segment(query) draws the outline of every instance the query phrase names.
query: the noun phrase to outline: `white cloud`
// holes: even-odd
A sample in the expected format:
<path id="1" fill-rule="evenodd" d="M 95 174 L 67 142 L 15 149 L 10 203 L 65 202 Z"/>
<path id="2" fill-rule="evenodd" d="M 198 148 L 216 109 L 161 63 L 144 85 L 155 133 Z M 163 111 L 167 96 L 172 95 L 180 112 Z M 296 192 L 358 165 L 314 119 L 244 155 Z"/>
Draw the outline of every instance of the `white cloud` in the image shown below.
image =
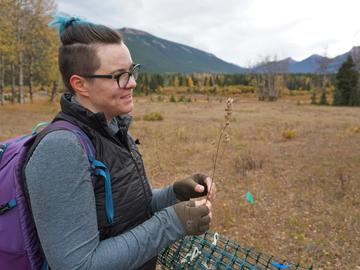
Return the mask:
<path id="1" fill-rule="evenodd" d="M 143 30 L 162 38 L 181 43 L 209 52 L 227 61 L 241 65 L 246 66 L 258 60 L 261 55 L 277 56 L 278 59 L 289 57 L 300 60 L 314 53 L 321 54 L 327 46 L 329 56 L 335 56 L 349 50 L 352 46 L 360 44 L 360 22 L 357 14 L 360 9 L 360 1 L 356 0 L 304 0 L 300 1 L 278 0 L 226 0 L 222 1 L 208 0 L 194 0 L 190 1 L 176 0 L 138 0 L 124 1 L 106 0 L 101 2 L 93 0 L 56 0 L 61 11 L 87 18 L 88 20 L 118 28 L 126 26 Z"/>

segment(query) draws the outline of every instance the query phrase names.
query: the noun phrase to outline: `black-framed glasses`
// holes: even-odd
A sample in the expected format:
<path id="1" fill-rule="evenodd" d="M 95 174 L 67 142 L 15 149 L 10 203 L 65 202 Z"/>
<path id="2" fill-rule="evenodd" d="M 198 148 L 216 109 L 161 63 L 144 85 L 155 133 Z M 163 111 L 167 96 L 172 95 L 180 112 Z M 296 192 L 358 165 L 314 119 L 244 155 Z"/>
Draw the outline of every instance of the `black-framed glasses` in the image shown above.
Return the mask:
<path id="1" fill-rule="evenodd" d="M 140 70 L 140 64 L 136 64 L 132 66 L 131 70 L 123 72 L 116 73 L 107 75 L 102 75 L 98 74 L 90 75 L 87 74 L 83 75 L 78 75 L 80 76 L 88 78 L 105 78 L 112 79 L 116 80 L 119 87 L 120 88 L 125 88 L 129 81 L 131 76 L 133 77 L 135 81 L 137 80 Z"/>

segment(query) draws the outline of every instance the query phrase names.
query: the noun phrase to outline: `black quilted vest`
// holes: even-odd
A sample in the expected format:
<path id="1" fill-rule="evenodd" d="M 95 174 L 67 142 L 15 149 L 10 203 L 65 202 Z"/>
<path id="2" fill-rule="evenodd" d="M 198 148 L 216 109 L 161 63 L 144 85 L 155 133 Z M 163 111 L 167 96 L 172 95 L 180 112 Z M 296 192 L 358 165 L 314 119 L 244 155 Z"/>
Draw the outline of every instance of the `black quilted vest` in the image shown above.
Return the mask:
<path id="1" fill-rule="evenodd" d="M 95 158 L 105 164 L 110 172 L 111 178 L 112 194 L 114 209 L 114 221 L 112 225 L 107 223 L 105 211 L 105 187 L 104 182 L 101 178 L 96 180 L 95 189 L 97 220 L 101 240 L 109 238 L 125 232 L 144 222 L 152 216 L 150 205 L 152 194 L 146 175 L 141 155 L 137 147 L 135 142 L 128 133 L 128 129 L 132 118 L 128 115 L 116 118 L 120 129 L 114 136 L 108 125 L 103 113 L 93 113 L 79 105 L 71 101 L 72 94 L 66 93 L 61 97 L 61 111 L 55 118 L 55 120 L 66 120 L 80 127 L 88 136 L 92 142 L 95 149 Z M 137 269 L 155 269 L 156 261 L 156 257 Z"/>

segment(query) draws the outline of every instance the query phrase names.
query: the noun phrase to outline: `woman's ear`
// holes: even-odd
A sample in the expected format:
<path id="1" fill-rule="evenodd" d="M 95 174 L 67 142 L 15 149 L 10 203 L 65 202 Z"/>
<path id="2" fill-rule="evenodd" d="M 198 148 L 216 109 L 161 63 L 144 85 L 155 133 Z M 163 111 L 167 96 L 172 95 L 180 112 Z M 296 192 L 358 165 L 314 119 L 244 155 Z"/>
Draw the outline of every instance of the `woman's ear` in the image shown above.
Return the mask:
<path id="1" fill-rule="evenodd" d="M 77 95 L 84 96 L 89 96 L 88 89 L 88 84 L 85 78 L 82 77 L 78 75 L 72 75 L 69 80 L 70 84 L 72 87 L 72 88 Z"/>

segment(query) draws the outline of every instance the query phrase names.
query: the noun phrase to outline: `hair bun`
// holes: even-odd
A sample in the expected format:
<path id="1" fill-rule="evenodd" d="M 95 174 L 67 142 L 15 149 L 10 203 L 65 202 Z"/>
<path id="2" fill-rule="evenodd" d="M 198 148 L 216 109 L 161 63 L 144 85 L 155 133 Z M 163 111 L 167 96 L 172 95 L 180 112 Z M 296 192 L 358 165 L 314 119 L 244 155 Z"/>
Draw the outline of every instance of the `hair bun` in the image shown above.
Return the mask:
<path id="1" fill-rule="evenodd" d="M 75 16 L 71 17 L 66 15 L 55 15 L 53 19 L 48 25 L 51 27 L 53 27 L 58 28 L 60 36 L 61 36 L 65 29 L 75 23 L 89 23 L 89 22 L 85 20 Z"/>
<path id="2" fill-rule="evenodd" d="M 74 23 L 72 22 L 79 21 L 80 21 L 80 18 L 76 17 L 71 17 L 65 24 L 64 28 L 66 29 L 68 27 Z"/>

